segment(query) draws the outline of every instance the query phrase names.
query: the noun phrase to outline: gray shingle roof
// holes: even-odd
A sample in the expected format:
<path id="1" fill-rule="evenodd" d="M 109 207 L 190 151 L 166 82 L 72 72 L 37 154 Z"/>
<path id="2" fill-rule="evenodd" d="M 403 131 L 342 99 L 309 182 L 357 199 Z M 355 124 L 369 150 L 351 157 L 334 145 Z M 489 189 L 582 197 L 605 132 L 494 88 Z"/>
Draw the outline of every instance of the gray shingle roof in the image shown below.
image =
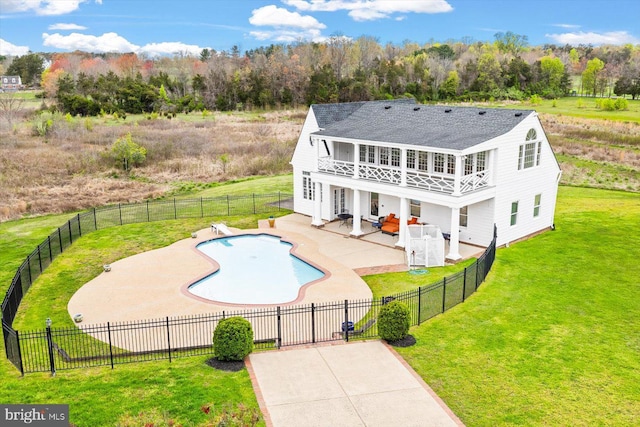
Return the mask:
<path id="1" fill-rule="evenodd" d="M 315 104 L 311 105 L 315 115 L 318 124 L 320 128 L 324 128 L 330 125 L 345 119 L 352 115 L 353 113 L 366 104 L 372 104 L 381 103 L 384 105 L 395 105 L 399 103 L 408 103 L 415 106 L 415 100 L 411 99 L 397 99 L 399 100 L 385 101 L 368 101 L 342 103 L 320 104 Z"/>
<path id="2" fill-rule="evenodd" d="M 423 105 L 407 102 L 394 102 L 385 101 L 342 104 L 331 104 L 332 113 L 322 111 L 318 124 L 322 129 L 313 135 L 365 140 L 460 150 L 472 147 L 483 142 L 507 133 L 528 116 L 534 110 L 521 110 L 468 107 L 452 107 Z M 324 110 L 325 106 L 313 105 L 314 113 Z"/>

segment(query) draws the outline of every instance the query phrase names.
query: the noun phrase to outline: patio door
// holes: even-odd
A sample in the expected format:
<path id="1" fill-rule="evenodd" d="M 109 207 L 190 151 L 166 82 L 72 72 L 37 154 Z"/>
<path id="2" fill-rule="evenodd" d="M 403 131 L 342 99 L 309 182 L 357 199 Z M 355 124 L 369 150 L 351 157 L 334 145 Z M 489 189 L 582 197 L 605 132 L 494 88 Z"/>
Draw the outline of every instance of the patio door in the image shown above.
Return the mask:
<path id="1" fill-rule="evenodd" d="M 379 216 L 379 193 L 374 192 L 370 192 L 370 210 L 369 214 L 370 218 L 375 219 L 377 220 Z"/>
<path id="2" fill-rule="evenodd" d="M 346 212 L 345 203 L 345 188 L 335 188 L 333 193 L 334 199 L 334 217 L 340 214 Z"/>

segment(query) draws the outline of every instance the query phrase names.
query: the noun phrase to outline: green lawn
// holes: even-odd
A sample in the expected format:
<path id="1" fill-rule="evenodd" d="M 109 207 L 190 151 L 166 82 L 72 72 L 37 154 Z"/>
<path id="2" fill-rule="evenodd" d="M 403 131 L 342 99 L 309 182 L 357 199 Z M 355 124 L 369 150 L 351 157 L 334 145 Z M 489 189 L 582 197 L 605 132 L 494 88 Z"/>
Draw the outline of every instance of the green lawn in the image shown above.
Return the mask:
<path id="1" fill-rule="evenodd" d="M 604 119 L 618 121 L 640 122 L 640 100 L 635 100 L 627 99 L 629 108 L 621 111 L 606 111 L 596 108 L 596 98 L 584 97 L 566 97 L 552 100 L 542 99 L 540 103 L 532 104 L 526 101 L 519 103 L 509 103 L 498 101 L 489 104 L 493 107 L 498 107 L 522 109 L 532 109 L 538 112 L 594 119 Z"/>
<path id="2" fill-rule="evenodd" d="M 636 277 L 640 277 L 640 196 L 632 193 L 562 187 L 556 212 L 557 230 L 499 250 L 494 268 L 476 294 L 460 305 L 412 330 L 418 344 L 398 351 L 468 426 L 521 425 L 633 425 L 640 417 L 640 304 L 640 288 Z M 199 408 L 213 403 L 213 410 L 240 403 L 255 410 L 257 404 L 246 369 L 237 373 L 222 373 L 204 365 L 205 356 L 165 361 L 59 372 L 55 378 L 45 374 L 29 374 L 22 378 L 11 364 L 0 357 L 0 393 L 3 403 L 70 403 L 72 422 L 80 426 L 107 426 L 146 412 L 128 425 L 144 425 L 148 419 L 155 419 L 155 425 L 170 425 L 169 419 L 188 425 L 204 425 L 209 419 Z M 90 234 L 77 242 L 55 261 L 29 293 L 15 326 L 28 329 L 41 327 L 43 317 L 51 316 L 56 324 L 71 324 L 66 313 L 66 300 L 80 283 L 99 272 L 102 262 L 167 244 L 209 224 L 203 219 L 115 227 Z M 26 255 L 69 216 L 54 216 L 0 224 L 0 276 L 5 287 Z M 431 269 L 429 275 L 388 274 L 366 277 L 377 297 L 439 280 L 453 271 L 449 268 Z M 228 218 L 229 225 L 252 228 L 258 218 Z M 51 287 L 55 288 L 57 298 L 48 297 Z M 244 185 L 251 189 L 251 181 L 230 186 Z"/>
<path id="3" fill-rule="evenodd" d="M 487 280 L 474 295 L 463 304 L 412 330 L 419 344 L 398 351 L 462 420 L 467 426 L 524 425 L 606 425 L 617 426 L 636 425 L 640 419 L 640 292 L 638 281 L 640 274 L 640 196 L 630 193 L 563 187 L 560 191 L 556 217 L 557 230 L 498 251 L 496 262 Z"/>

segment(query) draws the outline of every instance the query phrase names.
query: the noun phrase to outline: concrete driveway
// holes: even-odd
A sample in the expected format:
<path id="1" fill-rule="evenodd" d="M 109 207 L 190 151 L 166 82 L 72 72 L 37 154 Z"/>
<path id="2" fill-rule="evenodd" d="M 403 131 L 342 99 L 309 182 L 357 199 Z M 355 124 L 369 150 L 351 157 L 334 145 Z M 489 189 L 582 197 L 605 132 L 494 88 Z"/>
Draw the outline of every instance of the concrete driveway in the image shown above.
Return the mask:
<path id="1" fill-rule="evenodd" d="M 279 427 L 350 426 L 462 426 L 461 422 L 396 352 L 381 341 L 358 342 L 290 349 L 251 354 L 247 365 L 259 403 L 268 425 Z"/>

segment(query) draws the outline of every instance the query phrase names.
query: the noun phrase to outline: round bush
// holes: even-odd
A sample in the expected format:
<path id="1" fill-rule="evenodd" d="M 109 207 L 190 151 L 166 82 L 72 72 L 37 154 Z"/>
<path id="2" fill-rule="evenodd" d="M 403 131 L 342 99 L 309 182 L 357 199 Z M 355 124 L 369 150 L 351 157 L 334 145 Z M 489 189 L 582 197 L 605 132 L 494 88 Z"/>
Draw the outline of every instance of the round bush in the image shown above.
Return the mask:
<path id="1" fill-rule="evenodd" d="M 410 310 L 406 305 L 400 301 L 394 300 L 382 306 L 378 319 L 378 332 L 381 338 L 387 341 L 396 341 L 405 338 L 408 333 L 410 325 Z"/>
<path id="2" fill-rule="evenodd" d="M 221 320 L 218 324 L 213 335 L 214 356 L 219 360 L 226 361 L 242 361 L 253 349 L 253 330 L 250 322 L 241 317 L 232 317 Z"/>

